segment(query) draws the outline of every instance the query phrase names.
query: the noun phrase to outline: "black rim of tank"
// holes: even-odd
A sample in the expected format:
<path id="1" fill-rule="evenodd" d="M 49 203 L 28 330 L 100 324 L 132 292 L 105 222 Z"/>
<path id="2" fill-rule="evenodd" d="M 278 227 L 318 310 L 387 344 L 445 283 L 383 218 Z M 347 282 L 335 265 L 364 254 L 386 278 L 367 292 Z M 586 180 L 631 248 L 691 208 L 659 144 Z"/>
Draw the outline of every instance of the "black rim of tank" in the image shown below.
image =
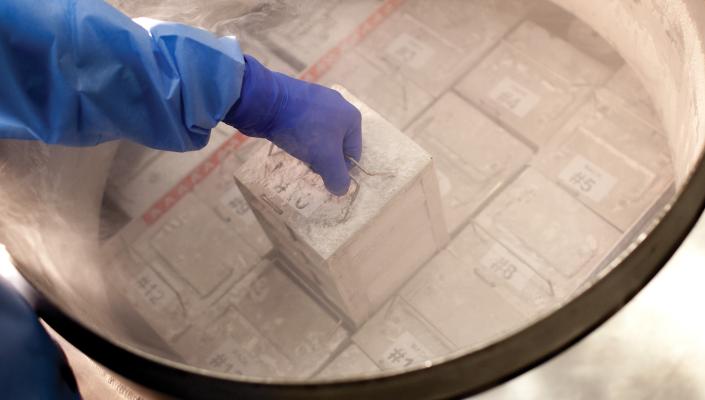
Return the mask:
<path id="1" fill-rule="evenodd" d="M 390 376 L 383 376 L 366 379 L 326 383 L 270 384 L 240 381 L 199 374 L 142 357 L 100 336 L 66 314 L 40 294 L 37 312 L 50 326 L 82 352 L 109 369 L 126 378 L 151 389 L 180 398 L 221 399 L 244 398 L 271 399 L 379 399 L 400 398 L 409 399 L 452 398 L 473 395 L 498 385 L 535 367 L 570 347 L 599 326 L 619 310 L 645 286 L 667 262 L 697 222 L 705 207 L 705 163 L 701 159 L 688 183 L 658 224 L 642 243 L 617 266 L 587 290 L 553 313 L 512 335 L 484 348 L 431 367 Z"/>

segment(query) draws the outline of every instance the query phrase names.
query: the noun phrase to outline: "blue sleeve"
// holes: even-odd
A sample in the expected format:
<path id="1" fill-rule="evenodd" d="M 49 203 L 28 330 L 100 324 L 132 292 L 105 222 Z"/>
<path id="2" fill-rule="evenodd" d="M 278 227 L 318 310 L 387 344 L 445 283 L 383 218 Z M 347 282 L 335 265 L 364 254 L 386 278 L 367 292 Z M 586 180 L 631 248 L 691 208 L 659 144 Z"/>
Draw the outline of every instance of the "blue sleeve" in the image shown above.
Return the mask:
<path id="1" fill-rule="evenodd" d="M 43 328 L 29 304 L 0 277 L 0 339 L 0 386 L 2 393 L 1 398 L 8 399 L 80 400 L 80 397 L 74 376 L 67 363 L 65 356 Z"/>
<path id="2" fill-rule="evenodd" d="M 179 24 L 162 24 L 146 29 L 101 0 L 0 0 L 0 137 L 7 138 L 40 140 L 47 143 L 74 146 L 88 146 L 111 140 L 124 138 L 158 149 L 180 151 L 199 149 L 207 144 L 210 131 L 224 117 L 240 96 L 245 63 L 237 41 L 231 37 L 218 38 L 205 31 Z"/>

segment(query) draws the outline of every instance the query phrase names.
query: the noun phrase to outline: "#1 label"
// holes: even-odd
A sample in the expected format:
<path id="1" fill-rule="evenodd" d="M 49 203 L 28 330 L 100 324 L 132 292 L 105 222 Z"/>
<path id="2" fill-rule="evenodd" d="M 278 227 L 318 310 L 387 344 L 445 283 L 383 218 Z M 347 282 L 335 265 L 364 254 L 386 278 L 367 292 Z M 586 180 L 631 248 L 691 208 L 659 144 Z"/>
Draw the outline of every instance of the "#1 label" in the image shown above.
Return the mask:
<path id="1" fill-rule="evenodd" d="M 403 332 L 395 341 L 381 356 L 380 364 L 385 368 L 390 369 L 401 368 L 405 368 L 422 363 L 430 359 L 432 353 L 409 332 Z"/>
<path id="2" fill-rule="evenodd" d="M 601 168 L 580 155 L 576 155 L 568 165 L 563 169 L 559 175 L 560 182 L 595 202 L 600 202 L 608 196 L 617 183 L 617 179 Z"/>
<path id="3" fill-rule="evenodd" d="M 490 98 L 500 105 L 512 112 L 516 116 L 520 118 L 526 117 L 539 103 L 540 97 L 535 94 L 525 87 L 512 79 L 505 77 L 493 88 L 489 94 Z"/>

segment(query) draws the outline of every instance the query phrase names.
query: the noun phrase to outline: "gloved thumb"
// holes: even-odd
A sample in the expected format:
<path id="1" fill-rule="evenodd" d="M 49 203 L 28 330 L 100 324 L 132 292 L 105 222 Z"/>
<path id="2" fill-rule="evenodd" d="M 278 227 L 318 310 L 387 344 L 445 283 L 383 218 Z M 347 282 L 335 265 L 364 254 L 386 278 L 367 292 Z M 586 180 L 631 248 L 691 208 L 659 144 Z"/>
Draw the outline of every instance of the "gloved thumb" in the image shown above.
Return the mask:
<path id="1" fill-rule="evenodd" d="M 341 147 L 336 151 L 327 151 L 316 156 L 311 164 L 312 169 L 321 176 L 324 182 L 326 189 L 336 196 L 344 196 L 348 191 L 351 180 L 345 158 Z"/>

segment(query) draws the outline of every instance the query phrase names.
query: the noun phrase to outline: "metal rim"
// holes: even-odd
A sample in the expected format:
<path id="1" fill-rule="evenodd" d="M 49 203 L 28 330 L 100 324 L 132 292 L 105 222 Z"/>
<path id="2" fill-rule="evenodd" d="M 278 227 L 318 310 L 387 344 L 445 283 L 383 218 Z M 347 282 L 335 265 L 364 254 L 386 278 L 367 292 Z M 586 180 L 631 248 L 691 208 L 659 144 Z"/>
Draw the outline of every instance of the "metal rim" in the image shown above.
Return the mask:
<path id="1" fill-rule="evenodd" d="M 220 399 L 226 398 L 289 399 L 323 399 L 333 397 L 339 399 L 377 399 L 400 398 L 411 399 L 454 398 L 476 394 L 500 384 L 535 367 L 570 347 L 595 329 L 617 312 L 651 280 L 672 256 L 698 220 L 705 206 L 705 163 L 701 160 L 683 191 L 653 230 L 636 249 L 615 268 L 586 291 L 553 313 L 516 333 L 487 347 L 428 368 L 390 376 L 378 377 L 362 380 L 325 383 L 271 384 L 244 382 L 198 374 L 141 357 L 107 340 L 64 313 L 39 293 L 37 312 L 50 326 L 85 354 L 111 370 L 141 385 L 179 398 Z"/>

